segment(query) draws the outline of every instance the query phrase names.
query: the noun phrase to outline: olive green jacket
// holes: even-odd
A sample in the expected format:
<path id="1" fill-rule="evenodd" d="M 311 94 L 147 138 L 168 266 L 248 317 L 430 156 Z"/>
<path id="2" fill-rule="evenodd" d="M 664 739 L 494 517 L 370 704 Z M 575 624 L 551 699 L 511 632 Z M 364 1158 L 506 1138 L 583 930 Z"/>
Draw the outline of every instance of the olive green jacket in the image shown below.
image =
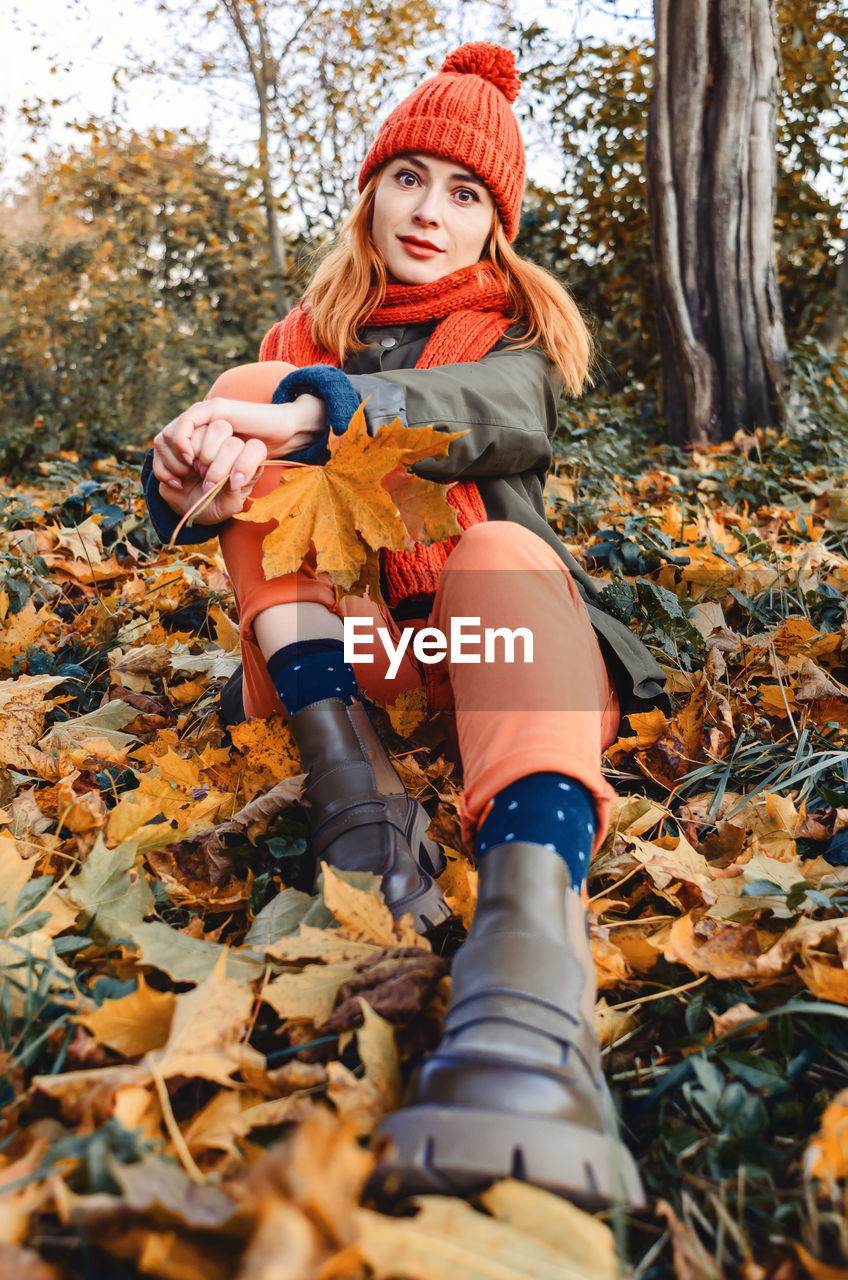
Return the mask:
<path id="1" fill-rule="evenodd" d="M 344 367 L 364 405 L 370 432 L 398 417 L 409 427 L 432 425 L 447 432 L 466 431 L 465 436 L 453 443 L 446 457 L 417 463 L 411 470 L 423 478 L 446 483 L 465 478 L 476 482 L 489 519 L 515 521 L 548 542 L 569 568 L 588 607 L 608 667 L 616 685 L 623 714 L 667 705 L 663 671 L 646 648 L 625 625 L 592 603 L 600 589 L 563 544 L 546 519 L 542 488 L 552 459 L 551 441 L 557 425 L 556 407 L 562 390 L 562 378 L 552 362 L 537 348 L 517 350 L 504 340 L 481 361 L 422 369 L 414 368 L 435 325 L 427 323 L 363 330 L 365 349 L 350 356 Z"/>
<path id="2" fill-rule="evenodd" d="M 421 369 L 414 368 L 436 323 L 430 322 L 363 330 L 364 350 L 351 354 L 344 366 L 364 407 L 369 432 L 399 417 L 409 427 L 432 425 L 447 432 L 465 431 L 443 458 L 417 462 L 411 470 L 423 478 L 446 483 L 465 478 L 476 482 L 489 520 L 513 521 L 531 530 L 551 545 L 571 572 L 586 603 L 609 670 L 615 682 L 623 714 L 667 705 L 662 669 L 627 627 L 593 603 L 599 589 L 547 523 L 542 490 L 552 458 L 551 442 L 557 423 L 556 407 L 563 385 L 557 368 L 537 347 L 517 351 L 505 338 L 481 361 Z M 169 537 L 178 520 L 159 495 L 149 456 L 142 475 L 153 524 L 161 537 Z M 217 526 L 183 531 L 180 542 L 215 537 Z"/>

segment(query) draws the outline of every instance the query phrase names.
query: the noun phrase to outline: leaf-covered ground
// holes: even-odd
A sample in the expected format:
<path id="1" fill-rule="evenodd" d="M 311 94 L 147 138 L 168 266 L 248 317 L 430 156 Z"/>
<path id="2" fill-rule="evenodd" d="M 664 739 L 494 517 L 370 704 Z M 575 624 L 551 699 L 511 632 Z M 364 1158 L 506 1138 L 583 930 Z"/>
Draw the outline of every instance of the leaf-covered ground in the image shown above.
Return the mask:
<path id="1" fill-rule="evenodd" d="M 70 454 L 43 463 L 41 480 L 7 485 L 0 499 L 0 1085 L 0 1275 L 264 1280 L 616 1276 L 615 1245 L 635 1278 L 829 1280 L 848 1275 L 844 1190 L 848 1166 L 848 935 L 843 908 L 848 891 L 848 496 L 817 446 L 755 437 L 682 457 L 656 446 L 631 450 L 626 480 L 604 461 L 601 443 L 616 426 L 582 411 L 598 465 L 590 478 L 576 433 L 563 446 L 547 491 L 552 524 L 608 586 L 607 603 L 641 633 L 668 668 L 676 711 L 639 717 L 609 754 L 609 775 L 620 796 L 610 833 L 590 876 L 592 938 L 601 987 L 597 1018 L 608 1073 L 652 1203 L 646 1215 L 591 1217 L 536 1189 L 501 1183 L 474 1204 L 429 1197 L 403 1216 L 381 1213 L 367 1197 L 369 1133 L 399 1095 L 407 1066 L 436 1042 L 449 991 L 449 963 L 473 911 L 475 872 L 458 834 L 459 779 L 443 731 L 413 699 L 377 719 L 408 785 L 427 807 L 450 859 L 442 880 L 456 917 L 429 942 L 392 920 L 369 879 L 328 874 L 314 897 L 299 796 L 299 764 L 283 722 L 255 722 L 226 731 L 216 711 L 217 692 L 239 659 L 231 601 L 215 545 L 166 553 L 151 542 L 134 471 L 107 459 L 87 468 Z"/>

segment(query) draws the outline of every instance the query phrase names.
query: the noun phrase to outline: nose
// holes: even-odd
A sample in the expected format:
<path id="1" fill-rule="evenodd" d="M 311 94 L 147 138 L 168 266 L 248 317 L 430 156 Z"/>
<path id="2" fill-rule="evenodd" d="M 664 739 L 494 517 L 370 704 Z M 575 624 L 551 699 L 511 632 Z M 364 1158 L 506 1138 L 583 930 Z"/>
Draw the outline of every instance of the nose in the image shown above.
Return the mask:
<path id="1" fill-rule="evenodd" d="M 438 193 L 431 187 L 423 190 L 414 215 L 414 219 L 420 226 L 439 226 L 441 219 L 441 211 Z"/>

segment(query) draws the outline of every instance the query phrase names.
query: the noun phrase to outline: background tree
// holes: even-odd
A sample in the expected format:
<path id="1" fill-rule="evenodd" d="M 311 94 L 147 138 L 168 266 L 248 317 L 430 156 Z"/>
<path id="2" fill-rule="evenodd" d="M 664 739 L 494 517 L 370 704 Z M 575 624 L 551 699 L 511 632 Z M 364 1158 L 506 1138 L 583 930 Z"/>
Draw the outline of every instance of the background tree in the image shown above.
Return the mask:
<path id="1" fill-rule="evenodd" d="M 653 89 L 647 136 L 648 195 L 665 413 L 670 438 L 678 443 L 729 439 L 737 430 L 775 425 L 780 418 L 779 397 L 786 387 L 788 356 L 774 255 L 775 153 L 779 82 L 777 21 L 773 0 L 676 0 L 654 0 L 656 34 Z"/>
<path id="2" fill-rule="evenodd" d="M 268 272 L 261 209 L 248 177 L 238 165 L 210 157 L 206 144 L 182 134 L 124 135 L 93 122 L 80 147 L 65 155 L 51 154 L 33 175 L 25 192 L 7 205 L 0 221 L 0 404 L 8 431 L 41 416 L 45 426 L 78 443 L 88 435 L 135 439 L 172 415 L 175 407 L 202 396 L 222 367 L 255 359 L 258 337 L 274 318 L 271 299 L 255 286 L 257 270 Z"/>
<path id="3" fill-rule="evenodd" d="M 618 45 L 589 40 L 571 48 L 535 24 L 520 32 L 520 59 L 525 90 L 521 100 L 556 167 L 546 185 L 529 189 L 521 235 L 523 249 L 562 277 L 595 321 L 601 356 L 599 373 L 609 393 L 645 383 L 658 390 L 660 366 L 657 338 L 646 191 L 645 143 L 652 74 L 653 42 L 645 39 Z M 844 297 L 840 310 L 835 289 L 848 218 L 848 19 L 842 0 L 782 0 L 778 7 L 781 73 L 776 143 L 777 179 L 774 231 L 786 331 L 791 345 L 816 332 L 824 339 L 823 320 L 835 310 L 840 318 L 836 345 L 844 345 Z"/>
<path id="4" fill-rule="evenodd" d="M 355 191 L 355 181 L 375 119 L 381 118 L 400 93 L 405 77 L 419 78 L 428 69 L 434 34 L 443 30 L 438 0 L 367 0 L 354 5 L 342 0 L 316 0 L 304 7 L 289 0 L 216 0 L 204 10 L 185 0 L 162 0 L 159 7 L 169 18 L 174 44 L 166 64 L 133 65 L 131 72 L 171 76 L 205 86 L 226 85 L 229 110 L 237 110 L 255 123 L 257 143 L 255 167 L 265 214 L 271 267 L 270 280 L 277 315 L 284 314 L 302 281 L 298 263 L 289 257 L 290 240 L 298 236 L 313 246 L 335 233 Z"/>

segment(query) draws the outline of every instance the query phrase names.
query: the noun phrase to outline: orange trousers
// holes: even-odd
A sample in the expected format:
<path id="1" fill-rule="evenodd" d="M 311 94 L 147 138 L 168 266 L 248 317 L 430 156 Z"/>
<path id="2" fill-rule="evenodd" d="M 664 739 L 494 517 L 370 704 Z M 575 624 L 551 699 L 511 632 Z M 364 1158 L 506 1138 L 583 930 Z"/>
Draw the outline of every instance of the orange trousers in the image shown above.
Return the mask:
<path id="1" fill-rule="evenodd" d="M 463 535 L 444 567 L 429 617 L 398 624 L 386 606 L 355 596 L 340 597 L 328 575 L 316 573 L 313 553 L 297 572 L 266 581 L 261 566 L 261 539 L 274 526 L 232 520 L 222 534 L 221 546 L 237 603 L 244 670 L 244 706 L 248 718 L 284 712 L 253 633 L 253 621 L 262 610 L 279 603 L 318 602 L 343 619 L 360 619 L 358 653 L 353 665 L 359 687 L 371 699 L 387 706 L 404 690 L 425 685 L 432 710 L 454 710 L 464 789 L 461 802 L 463 837 L 469 845 L 495 794 L 519 778 L 540 771 L 558 772 L 577 779 L 593 794 L 597 815 L 596 848 L 606 832 L 612 790 L 601 774 L 601 751 L 616 738 L 619 707 L 585 605 L 567 568 L 550 545 L 517 523 L 499 521 L 472 526 Z M 209 393 L 267 403 L 288 366 L 269 362 L 228 371 Z M 429 626 L 448 636 L 463 624 L 467 640 L 433 664 L 417 660 L 412 651 L 415 633 Z M 376 633 L 384 627 L 395 649 L 407 627 L 407 645 L 394 677 L 389 679 L 389 654 Z M 269 467 L 252 491 L 257 497 L 277 484 L 278 471 Z M 511 652 L 503 637 L 494 636 L 486 653 L 486 630 L 504 629 L 517 635 Z"/>

